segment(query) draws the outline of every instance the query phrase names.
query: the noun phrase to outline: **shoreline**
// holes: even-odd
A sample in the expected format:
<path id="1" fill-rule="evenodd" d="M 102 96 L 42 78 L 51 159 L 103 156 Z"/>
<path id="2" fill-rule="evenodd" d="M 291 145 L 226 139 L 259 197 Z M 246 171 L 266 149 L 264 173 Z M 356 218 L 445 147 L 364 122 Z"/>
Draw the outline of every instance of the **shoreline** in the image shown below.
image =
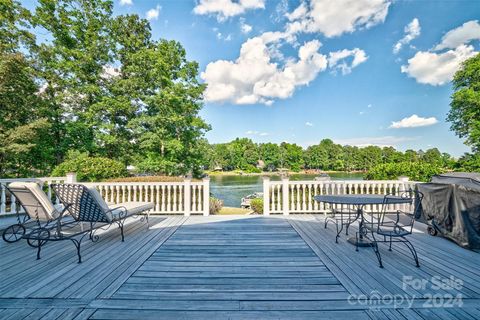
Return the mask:
<path id="1" fill-rule="evenodd" d="M 209 176 L 279 176 L 285 173 L 289 175 L 310 175 L 331 174 L 335 174 L 339 173 L 344 174 L 363 174 L 363 171 L 327 171 L 317 170 L 319 171 L 311 170 L 302 170 L 298 172 L 291 171 L 279 172 L 278 171 L 274 172 L 249 173 L 247 173 L 235 170 L 236 171 L 204 171 Z"/>

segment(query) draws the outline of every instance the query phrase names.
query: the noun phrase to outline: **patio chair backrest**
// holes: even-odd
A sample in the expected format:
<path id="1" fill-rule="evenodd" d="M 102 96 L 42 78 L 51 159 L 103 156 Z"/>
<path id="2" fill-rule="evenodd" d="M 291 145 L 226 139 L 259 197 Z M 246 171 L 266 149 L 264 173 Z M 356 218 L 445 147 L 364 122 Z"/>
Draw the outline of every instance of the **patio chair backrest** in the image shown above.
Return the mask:
<path id="1" fill-rule="evenodd" d="M 88 188 L 80 184 L 53 184 L 52 187 L 59 199 L 64 205 L 68 205 L 67 209 L 74 219 L 78 221 L 89 222 L 104 222 L 108 224 L 109 220 L 105 214 L 105 210 L 96 198 L 89 192 Z"/>
<path id="2" fill-rule="evenodd" d="M 55 208 L 51 201 L 38 184 L 34 182 L 13 182 L 8 185 L 8 189 L 16 198 L 20 203 L 30 218 L 41 221 L 50 221 L 55 219 L 59 216 L 59 212 Z"/>
<path id="3" fill-rule="evenodd" d="M 388 206 L 393 203 L 393 200 L 399 197 L 409 202 L 405 203 L 410 205 L 411 212 L 406 212 L 403 210 L 399 210 L 404 213 L 412 216 L 416 214 L 423 198 L 423 194 L 419 191 L 412 189 L 408 189 L 410 190 L 399 191 L 394 194 L 389 194 L 385 196 L 383 210 L 387 210 Z"/>

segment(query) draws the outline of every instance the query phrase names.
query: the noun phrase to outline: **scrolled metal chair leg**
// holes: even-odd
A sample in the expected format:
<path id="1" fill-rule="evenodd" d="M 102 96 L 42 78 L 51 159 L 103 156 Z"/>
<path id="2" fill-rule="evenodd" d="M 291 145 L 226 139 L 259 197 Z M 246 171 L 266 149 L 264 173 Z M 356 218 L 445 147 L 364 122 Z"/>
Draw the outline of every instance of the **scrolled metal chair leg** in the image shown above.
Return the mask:
<path id="1" fill-rule="evenodd" d="M 337 232 L 335 240 L 336 243 L 338 243 L 338 238 L 339 238 L 341 233 L 343 229 L 343 223 L 340 223 L 340 227 L 339 229 L 338 222 L 337 220 L 336 224 L 336 228 Z"/>
<path id="2" fill-rule="evenodd" d="M 372 231 L 371 233 L 373 241 L 373 243 L 372 247 L 379 263 L 379 267 L 382 268 L 383 268 L 383 265 L 381 255 L 378 246 L 378 244 L 374 235 Z"/>
<path id="3" fill-rule="evenodd" d="M 413 259 L 414 257 L 416 267 L 420 267 L 419 262 L 418 255 L 414 247 L 410 242 L 410 241 L 403 237 L 402 238 L 402 243 L 404 243 L 410 251 L 412 253 Z"/>

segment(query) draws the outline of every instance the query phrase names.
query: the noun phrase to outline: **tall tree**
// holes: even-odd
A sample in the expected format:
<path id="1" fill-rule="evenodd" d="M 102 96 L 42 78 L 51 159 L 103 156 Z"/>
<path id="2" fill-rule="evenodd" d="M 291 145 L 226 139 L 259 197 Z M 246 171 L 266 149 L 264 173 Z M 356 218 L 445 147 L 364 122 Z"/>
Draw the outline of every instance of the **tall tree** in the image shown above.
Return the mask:
<path id="1" fill-rule="evenodd" d="M 476 152 L 480 151 L 480 53 L 475 56 L 465 61 L 460 69 L 456 73 L 453 80 L 453 84 L 454 92 L 452 96 L 452 100 L 450 104 L 451 108 L 446 119 L 451 122 L 451 129 L 461 138 L 465 138 L 465 143 L 470 146 Z"/>
<path id="2" fill-rule="evenodd" d="M 96 145 L 94 139 L 97 128 L 88 122 L 87 115 L 90 107 L 100 99 L 103 94 L 103 76 L 105 68 L 111 60 L 111 53 L 112 45 L 110 33 L 110 24 L 113 5 L 111 1 L 99 0 L 39 0 L 35 15 L 35 24 L 47 30 L 53 40 L 40 44 L 37 48 L 38 67 L 40 71 L 43 84 L 42 96 L 49 102 L 47 116 L 52 124 L 51 131 L 52 142 L 55 146 L 57 162 L 61 162 L 68 149 L 73 149 L 81 151 L 96 152 L 101 146 Z"/>
<path id="3" fill-rule="evenodd" d="M 45 119 L 40 118 L 39 112 L 42 101 L 36 95 L 38 88 L 32 75 L 33 71 L 27 59 L 20 53 L 0 53 L 0 142 L 0 177 L 6 176 L 31 175 L 45 173 L 37 170 L 46 170 L 45 164 L 49 162 L 44 158 L 46 154 L 42 148 L 42 137 L 46 137 L 45 130 L 49 127 Z"/>

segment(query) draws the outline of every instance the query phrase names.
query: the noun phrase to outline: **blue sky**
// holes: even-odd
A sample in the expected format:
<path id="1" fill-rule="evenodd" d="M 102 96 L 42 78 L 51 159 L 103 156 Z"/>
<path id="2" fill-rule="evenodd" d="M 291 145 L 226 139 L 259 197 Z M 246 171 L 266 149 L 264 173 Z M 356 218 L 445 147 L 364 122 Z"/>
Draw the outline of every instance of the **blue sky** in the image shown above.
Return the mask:
<path id="1" fill-rule="evenodd" d="M 136 13 L 150 20 L 155 38 L 173 39 L 181 42 L 186 49 L 189 59 L 199 61 L 201 77 L 209 86 L 205 95 L 206 103 L 201 115 L 214 128 L 206 135 L 210 142 L 226 142 L 238 137 L 248 137 L 258 142 L 292 142 L 305 146 L 317 143 L 323 138 L 330 138 L 339 143 L 355 145 L 392 145 L 400 150 L 437 148 L 457 156 L 469 150 L 449 129 L 449 124 L 445 121 L 452 91 L 450 79 L 460 63 L 480 50 L 480 5 L 478 1 L 402 1 L 374 0 L 338 1 L 316 0 L 294 1 L 252 0 L 179 0 L 175 1 L 115 0 L 114 14 Z"/>

